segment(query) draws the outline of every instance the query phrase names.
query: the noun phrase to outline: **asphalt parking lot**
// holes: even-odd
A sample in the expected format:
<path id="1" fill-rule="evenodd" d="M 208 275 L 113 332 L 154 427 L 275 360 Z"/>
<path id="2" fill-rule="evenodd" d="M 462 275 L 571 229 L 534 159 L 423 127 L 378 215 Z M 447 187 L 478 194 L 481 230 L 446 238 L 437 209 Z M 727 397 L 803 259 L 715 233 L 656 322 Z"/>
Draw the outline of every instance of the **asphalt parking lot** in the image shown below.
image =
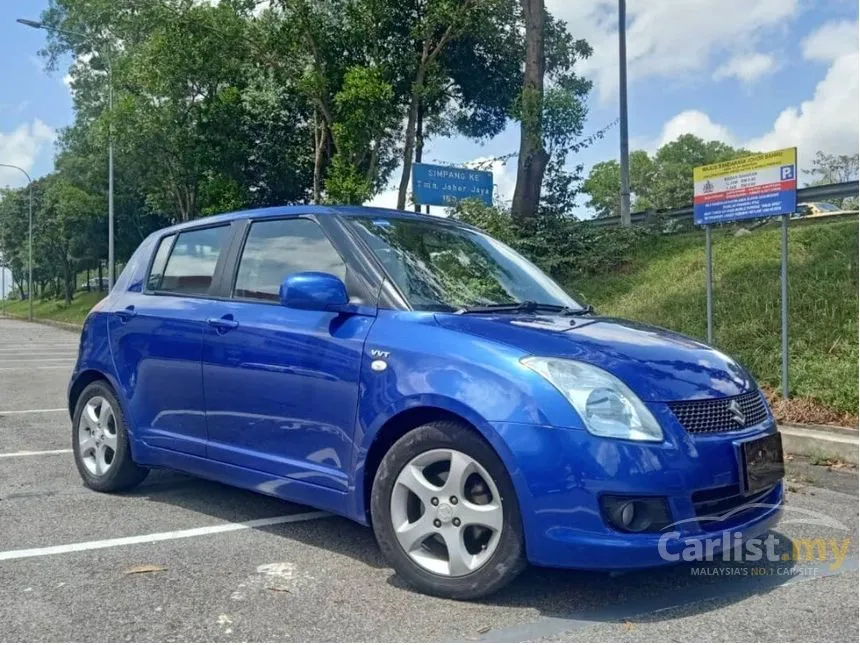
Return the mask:
<path id="1" fill-rule="evenodd" d="M 789 465 L 788 510 L 777 530 L 783 563 L 709 563 L 706 571 L 682 565 L 618 576 L 531 568 L 501 593 L 478 602 L 455 602 L 422 596 L 407 589 L 382 560 L 369 529 L 307 508 L 178 474 L 156 471 L 132 494 L 103 495 L 84 488 L 73 464 L 65 390 L 78 345 L 75 332 L 0 318 L 0 641 L 450 641 L 488 640 L 493 641 L 855 641 L 858 636 L 858 483 L 856 471 L 832 471 L 794 459 Z M 794 557 L 790 541 L 817 538 L 849 547 L 841 560 Z"/>

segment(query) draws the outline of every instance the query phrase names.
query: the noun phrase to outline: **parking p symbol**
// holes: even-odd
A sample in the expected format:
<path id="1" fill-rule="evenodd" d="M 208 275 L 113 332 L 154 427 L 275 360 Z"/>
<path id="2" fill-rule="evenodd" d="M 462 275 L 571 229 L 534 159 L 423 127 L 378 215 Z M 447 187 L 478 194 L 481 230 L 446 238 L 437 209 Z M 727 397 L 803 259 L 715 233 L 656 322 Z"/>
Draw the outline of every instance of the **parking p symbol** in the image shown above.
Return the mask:
<path id="1" fill-rule="evenodd" d="M 788 180 L 794 179 L 794 166 L 792 165 L 781 166 L 781 180 L 785 181 Z"/>

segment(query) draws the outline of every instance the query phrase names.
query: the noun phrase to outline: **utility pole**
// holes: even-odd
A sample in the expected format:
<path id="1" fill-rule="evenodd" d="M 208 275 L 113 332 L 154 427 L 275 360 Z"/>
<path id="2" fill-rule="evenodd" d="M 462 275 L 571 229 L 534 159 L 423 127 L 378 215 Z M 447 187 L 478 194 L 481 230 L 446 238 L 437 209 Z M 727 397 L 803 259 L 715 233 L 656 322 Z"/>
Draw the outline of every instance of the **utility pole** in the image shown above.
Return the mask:
<path id="1" fill-rule="evenodd" d="M 620 115 L 619 119 L 620 135 L 620 210 L 621 226 L 631 227 L 629 168 L 629 158 L 627 92 L 626 27 L 626 0 L 619 0 L 618 6 L 619 72 L 619 87 Z"/>

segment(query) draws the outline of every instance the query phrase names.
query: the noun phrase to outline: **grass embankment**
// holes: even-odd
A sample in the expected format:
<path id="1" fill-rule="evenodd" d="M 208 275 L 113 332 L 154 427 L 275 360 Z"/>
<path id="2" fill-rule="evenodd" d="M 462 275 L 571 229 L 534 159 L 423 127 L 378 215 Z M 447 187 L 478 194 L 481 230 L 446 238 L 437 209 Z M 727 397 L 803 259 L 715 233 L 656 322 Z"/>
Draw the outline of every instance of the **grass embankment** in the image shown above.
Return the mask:
<path id="1" fill-rule="evenodd" d="M 92 292 L 77 292 L 69 306 L 62 300 L 34 300 L 34 318 L 70 323 L 81 324 L 88 313 L 96 303 L 104 297 L 104 293 L 94 291 Z M 26 318 L 28 314 L 28 305 L 27 301 L 12 300 L 4 303 L 6 313 L 12 316 L 20 318 Z M 0 311 L 4 310 L 1 306 Z"/>
<path id="2" fill-rule="evenodd" d="M 856 220 L 827 223 L 793 222 L 789 232 L 789 380 L 794 407 L 780 409 L 785 421 L 828 422 L 856 425 L 858 402 L 858 225 Z M 776 222 L 737 238 L 730 232 L 714 232 L 714 345 L 741 360 L 767 390 L 780 388 L 780 231 Z M 706 338 L 706 314 L 704 234 L 696 232 L 658 237 L 637 249 L 630 262 L 611 274 L 590 278 L 573 286 L 602 313 L 648 322 L 702 339 Z"/>

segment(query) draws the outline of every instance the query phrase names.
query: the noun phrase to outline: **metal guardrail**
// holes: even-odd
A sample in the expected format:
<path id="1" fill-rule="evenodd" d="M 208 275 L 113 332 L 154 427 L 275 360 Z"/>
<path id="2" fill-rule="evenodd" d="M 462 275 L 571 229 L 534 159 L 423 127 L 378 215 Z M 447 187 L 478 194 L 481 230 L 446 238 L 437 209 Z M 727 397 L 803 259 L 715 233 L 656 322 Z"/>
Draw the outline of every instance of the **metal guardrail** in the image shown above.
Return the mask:
<path id="1" fill-rule="evenodd" d="M 856 197 L 860 188 L 860 184 L 857 180 L 841 183 L 806 187 L 797 189 L 797 202 L 813 202 L 837 198 Z M 644 223 L 650 218 L 658 215 L 673 221 L 677 220 L 692 219 L 693 215 L 693 204 L 682 208 L 654 212 L 642 211 L 630 214 L 632 223 Z M 609 218 L 598 218 L 590 220 L 594 225 L 602 227 L 620 226 L 620 217 L 611 217 Z"/>

